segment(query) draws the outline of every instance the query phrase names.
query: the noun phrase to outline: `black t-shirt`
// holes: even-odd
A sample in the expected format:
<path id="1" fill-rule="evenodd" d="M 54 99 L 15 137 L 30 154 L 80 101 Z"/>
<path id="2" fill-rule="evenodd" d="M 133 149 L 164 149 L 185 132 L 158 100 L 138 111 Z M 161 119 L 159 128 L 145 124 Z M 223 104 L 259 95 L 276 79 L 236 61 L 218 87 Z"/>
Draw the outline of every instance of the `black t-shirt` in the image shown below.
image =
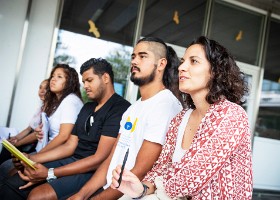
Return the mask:
<path id="1" fill-rule="evenodd" d="M 120 126 L 120 122 L 123 114 L 131 104 L 116 93 L 96 112 L 94 112 L 95 107 L 97 106 L 97 102 L 90 102 L 85 104 L 81 110 L 77 118 L 75 125 L 73 129 L 72 134 L 78 136 L 79 140 L 73 156 L 79 159 L 81 159 L 92 155 L 96 152 L 101 135 L 105 136 L 114 137 L 116 138 L 118 135 Z"/>

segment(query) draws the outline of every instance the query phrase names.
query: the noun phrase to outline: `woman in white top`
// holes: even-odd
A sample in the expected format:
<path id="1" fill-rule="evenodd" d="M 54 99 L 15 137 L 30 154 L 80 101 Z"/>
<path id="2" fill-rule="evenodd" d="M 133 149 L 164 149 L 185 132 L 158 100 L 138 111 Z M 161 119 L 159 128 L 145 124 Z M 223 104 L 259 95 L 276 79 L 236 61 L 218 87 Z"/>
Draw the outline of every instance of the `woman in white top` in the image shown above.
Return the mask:
<path id="1" fill-rule="evenodd" d="M 15 136 L 8 138 L 8 141 L 21 150 L 21 151 L 26 152 L 33 152 L 37 142 L 37 139 L 35 135 L 34 129 L 40 124 L 41 119 L 42 106 L 46 92 L 48 84 L 48 80 L 46 79 L 41 82 L 41 83 L 39 87 L 38 94 L 39 97 L 41 101 L 41 104 L 32 117 L 28 126 L 28 127 L 23 130 Z M 5 161 L 11 158 L 11 153 L 6 150 L 7 149 L 3 149 L 0 156 L 0 164 L 1 164 Z"/>
<path id="2" fill-rule="evenodd" d="M 43 107 L 44 112 L 45 112 L 49 122 L 49 133 L 42 133 L 42 125 L 35 129 L 38 134 L 41 133 L 39 137 L 42 140 L 42 134 L 48 137 L 48 144 L 40 151 L 46 151 L 50 149 L 54 148 L 66 142 L 70 135 L 76 120 L 78 114 L 83 105 L 83 103 L 81 99 L 80 86 L 78 77 L 78 73 L 72 68 L 65 64 L 59 64 L 55 67 L 54 67 L 49 78 L 49 86 L 46 93 L 45 97 L 45 101 Z M 40 140 L 37 142 L 40 143 Z"/>
<path id="3" fill-rule="evenodd" d="M 47 137 L 48 144 L 41 149 L 36 148 L 38 153 L 38 151 L 42 152 L 56 147 L 66 142 L 70 135 L 73 128 L 79 112 L 83 105 L 82 98 L 81 100 L 80 86 L 78 77 L 78 73 L 72 68 L 65 64 L 58 64 L 51 72 L 49 79 L 48 78 L 49 84 L 45 96 L 45 100 L 43 104 L 42 109 L 46 115 L 49 122 L 49 129 L 47 133 L 43 133 L 44 128 L 40 125 L 35 129 L 34 134 L 39 138 L 37 146 L 39 145 L 43 137 Z M 10 161 L 5 161 L 5 167 L 1 165 L 0 168 L 0 176 L 7 176 L 7 173 L 10 171 L 12 162 Z M 8 174 L 12 174 L 16 171 L 14 170 Z M 6 162 L 10 162 L 9 166 Z"/>

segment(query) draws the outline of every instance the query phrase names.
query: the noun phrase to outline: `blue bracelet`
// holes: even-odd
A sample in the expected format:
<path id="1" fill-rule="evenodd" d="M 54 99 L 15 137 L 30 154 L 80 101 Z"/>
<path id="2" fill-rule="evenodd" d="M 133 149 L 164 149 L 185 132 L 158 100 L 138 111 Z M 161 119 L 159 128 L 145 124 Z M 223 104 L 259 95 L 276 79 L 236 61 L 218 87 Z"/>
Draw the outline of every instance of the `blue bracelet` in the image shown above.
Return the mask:
<path id="1" fill-rule="evenodd" d="M 139 197 L 133 198 L 131 199 L 140 199 L 144 197 L 147 193 L 147 190 L 150 188 L 148 186 L 142 183 L 142 184 L 144 188 L 143 192 L 142 193 Z"/>

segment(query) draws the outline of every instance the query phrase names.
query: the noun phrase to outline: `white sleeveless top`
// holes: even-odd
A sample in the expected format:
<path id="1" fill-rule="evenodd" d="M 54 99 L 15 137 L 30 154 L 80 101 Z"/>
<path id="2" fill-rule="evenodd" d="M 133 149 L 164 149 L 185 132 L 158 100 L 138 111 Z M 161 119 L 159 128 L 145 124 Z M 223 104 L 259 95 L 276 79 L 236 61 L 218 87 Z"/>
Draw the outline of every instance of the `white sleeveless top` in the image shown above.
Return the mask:
<path id="1" fill-rule="evenodd" d="M 186 125 L 187 125 L 191 112 L 192 114 L 193 109 L 189 109 L 185 114 L 180 125 L 179 125 L 177 138 L 176 143 L 176 145 L 172 159 L 172 162 L 180 162 L 181 159 L 185 154 L 187 150 L 184 150 L 182 147 L 182 142 Z"/>

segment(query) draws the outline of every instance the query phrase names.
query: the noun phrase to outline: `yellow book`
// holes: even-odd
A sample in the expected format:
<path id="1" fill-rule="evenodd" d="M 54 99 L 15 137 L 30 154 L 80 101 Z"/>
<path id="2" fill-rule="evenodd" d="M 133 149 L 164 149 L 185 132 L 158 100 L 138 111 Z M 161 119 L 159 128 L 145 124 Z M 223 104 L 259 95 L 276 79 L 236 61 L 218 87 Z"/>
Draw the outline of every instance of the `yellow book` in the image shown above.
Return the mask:
<path id="1" fill-rule="evenodd" d="M 17 158 L 25 163 L 30 167 L 34 169 L 37 169 L 34 166 L 35 162 L 31 160 L 28 158 L 13 145 L 8 141 L 7 140 L 3 140 L 2 142 L 3 146 Z"/>

